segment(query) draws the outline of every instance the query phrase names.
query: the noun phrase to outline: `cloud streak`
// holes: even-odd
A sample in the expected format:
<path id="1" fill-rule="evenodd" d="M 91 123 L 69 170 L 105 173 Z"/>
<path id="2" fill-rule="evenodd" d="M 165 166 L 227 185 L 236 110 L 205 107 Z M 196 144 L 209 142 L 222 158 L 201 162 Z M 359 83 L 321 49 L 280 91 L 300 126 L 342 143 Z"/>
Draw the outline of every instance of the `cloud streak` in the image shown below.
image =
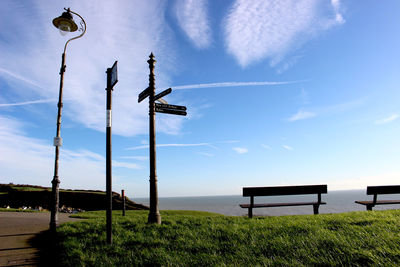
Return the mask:
<path id="1" fill-rule="evenodd" d="M 85 18 L 88 30 L 83 37 L 70 43 L 66 55 L 66 69 L 64 83 L 64 103 L 63 116 L 88 128 L 104 132 L 105 128 L 105 70 L 118 60 L 118 81 L 113 98 L 113 134 L 128 136 L 147 133 L 147 113 L 145 105 L 131 105 L 137 101 L 137 95 L 148 85 L 148 67 L 147 60 L 151 51 L 155 54 L 157 61 L 157 84 L 166 84 L 169 79 L 168 73 L 175 67 L 173 63 L 175 47 L 172 43 L 171 30 L 167 25 L 165 14 L 167 2 L 154 1 L 122 0 L 117 4 L 105 1 L 97 3 L 95 8 L 92 3 L 76 0 L 71 0 L 68 4 Z M 70 34 L 62 38 L 51 23 L 51 19 L 63 11 L 59 4 L 55 2 L 44 3 L 39 1 L 19 3 L 12 1 L 0 1 L 1 14 L 0 24 L 9 26 L 2 28 L 1 39 L 8 42 L 0 42 L 0 76 L 6 80 L 10 94 L 3 97 L 3 103 L 7 101 L 5 97 L 12 99 L 22 99 L 16 102 L 20 105 L 36 104 L 41 102 L 29 102 L 26 98 L 51 99 L 58 99 L 59 75 L 62 50 L 67 39 L 76 35 Z M 170 118 L 160 117 L 158 130 L 165 133 L 175 133 L 180 131 L 184 120 L 176 116 Z M 35 21 L 34 26 L 26 22 Z M 79 20 L 75 15 L 75 19 L 78 24 Z"/>
<path id="2" fill-rule="evenodd" d="M 335 114 L 348 111 L 352 109 L 356 108 L 362 105 L 366 102 L 367 98 L 366 97 L 362 97 L 351 101 L 345 102 L 338 104 L 322 107 L 318 107 L 310 109 L 313 111 L 305 111 L 304 109 L 300 109 L 297 113 L 291 116 L 287 121 L 294 122 L 299 120 L 303 120 L 313 118 L 317 116 L 323 116 Z M 392 118 L 395 119 L 397 118 Z"/>
<path id="3" fill-rule="evenodd" d="M 30 85 L 43 89 L 43 87 L 36 82 L 32 80 L 25 78 L 20 75 L 3 68 L 0 67 L 0 73 L 3 73 L 3 77 L 4 75 L 5 77 L 4 73 L 5 74 L 10 78 L 18 80 Z"/>
<path id="4" fill-rule="evenodd" d="M 320 31 L 328 29 L 335 25 L 343 23 L 344 19 L 339 12 L 340 4 L 338 0 L 332 2 L 328 5 L 317 0 L 256 0 L 252 1 L 242 0 L 237 0 L 230 10 L 225 20 L 224 26 L 226 47 L 229 54 L 233 55 L 241 66 L 245 67 L 252 63 L 267 58 L 271 58 L 273 65 L 278 63 L 285 55 L 316 34 Z M 325 13 L 321 10 L 330 10 L 330 16 L 326 17 Z"/>
<path id="5" fill-rule="evenodd" d="M 210 147 L 214 149 L 217 149 L 213 144 L 209 143 L 196 143 L 192 144 L 156 144 L 156 147 L 199 147 L 203 146 Z M 127 150 L 133 150 L 148 149 L 149 147 L 149 145 L 140 145 L 142 146 L 138 146 L 127 148 L 125 149 Z"/>
<path id="6" fill-rule="evenodd" d="M 19 106 L 35 104 L 39 104 L 46 103 L 56 102 L 58 100 L 56 99 L 40 99 L 42 100 L 37 100 L 29 101 L 14 103 L 6 103 L 0 104 L 0 107 L 4 107 Z"/>
<path id="7" fill-rule="evenodd" d="M 292 122 L 300 120 L 308 119 L 316 116 L 316 114 L 314 113 L 302 110 L 299 110 L 298 112 L 288 119 L 291 123 Z"/>
<path id="8" fill-rule="evenodd" d="M 282 146 L 285 150 L 289 150 L 290 151 L 294 150 L 294 148 L 290 146 L 286 145 L 282 145 Z"/>
<path id="9" fill-rule="evenodd" d="M 239 147 L 235 147 L 233 148 L 232 148 L 235 152 L 239 154 L 243 154 L 248 153 L 248 149 L 247 148 Z"/>
<path id="10" fill-rule="evenodd" d="M 394 114 L 390 116 L 379 120 L 376 120 L 374 123 L 378 125 L 385 124 L 392 122 L 398 119 L 399 117 L 399 115 L 398 114 Z"/>
<path id="11" fill-rule="evenodd" d="M 17 183 L 34 184 L 48 186 L 52 178 L 54 169 L 54 148 L 49 141 L 30 137 L 25 134 L 23 129 L 22 122 L 13 117 L 0 116 L 0 145 L 2 153 L 0 155 L 0 180 Z M 84 149 L 73 150 L 61 148 L 60 159 L 60 166 L 59 171 L 63 188 L 75 188 L 98 189 L 105 186 L 104 179 L 99 179 L 99 177 L 105 177 L 105 157 L 97 153 Z M 140 169 L 143 167 L 133 163 L 117 161 L 113 161 L 112 165 L 119 168 Z"/>
<path id="12" fill-rule="evenodd" d="M 191 41 L 197 48 L 202 49 L 209 47 L 211 43 L 211 31 L 207 14 L 207 0 L 177 0 L 175 7 L 175 14 L 179 25 Z"/>
<path id="13" fill-rule="evenodd" d="M 193 89 L 212 88 L 233 87 L 254 86 L 270 86 L 283 85 L 301 83 L 306 82 L 306 80 L 299 80 L 297 81 L 292 81 L 272 82 L 268 81 L 254 82 L 224 82 L 212 83 L 196 84 L 188 85 L 172 86 L 170 87 L 174 90 L 184 90 Z M 160 89 L 160 90 L 167 89 L 167 88 L 168 87 Z"/>

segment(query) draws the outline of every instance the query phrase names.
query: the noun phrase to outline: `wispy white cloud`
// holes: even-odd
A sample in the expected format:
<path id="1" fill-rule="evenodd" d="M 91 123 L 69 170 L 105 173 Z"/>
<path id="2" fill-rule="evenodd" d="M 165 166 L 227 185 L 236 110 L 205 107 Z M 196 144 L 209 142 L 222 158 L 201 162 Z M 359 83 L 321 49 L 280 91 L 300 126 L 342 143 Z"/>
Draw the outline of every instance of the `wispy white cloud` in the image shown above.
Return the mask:
<path id="1" fill-rule="evenodd" d="M 303 105 L 305 105 L 310 104 L 310 100 L 308 92 L 303 88 L 302 87 L 300 98 L 301 96 L 301 101 Z"/>
<path id="2" fill-rule="evenodd" d="M 4 68 L 0 67 L 0 75 L 6 78 L 9 78 L 6 80 L 15 79 L 21 81 L 29 85 L 30 85 L 43 89 L 41 85 L 39 85 L 39 83 L 21 76 L 21 75 L 18 74 L 10 71 Z"/>
<path id="3" fill-rule="evenodd" d="M 311 112 L 305 111 L 301 109 L 295 114 L 288 119 L 288 120 L 292 122 L 295 121 L 302 120 L 314 117 L 316 116 L 316 114 Z"/>
<path id="4" fill-rule="evenodd" d="M 339 12 L 340 2 L 336 0 L 327 5 L 325 1 L 313 0 L 256 0 L 252 1 L 242 0 L 237 0 L 230 10 L 224 24 L 225 28 L 225 36 L 227 51 L 235 57 L 241 66 L 245 67 L 253 62 L 259 61 L 266 58 L 270 58 L 275 66 L 285 55 L 316 34 L 320 31 L 328 29 L 335 25 L 343 23 L 344 19 Z M 325 10 L 330 10 L 330 13 L 326 14 Z"/>
<path id="5" fill-rule="evenodd" d="M 248 149 L 247 148 L 239 147 L 235 147 L 233 148 L 232 148 L 235 152 L 239 154 L 243 154 L 248 153 Z"/>
<path id="6" fill-rule="evenodd" d="M 54 148 L 51 143 L 51 140 L 44 140 L 30 137 L 25 134 L 22 122 L 13 117 L 0 116 L 0 167 L 1 171 L 0 176 L 1 181 L 9 182 L 50 186 L 54 170 Z M 76 188 L 95 189 L 104 188 L 105 184 L 105 179 L 99 179 L 99 177 L 105 177 L 105 157 L 99 154 L 85 149 L 72 150 L 61 147 L 59 172 L 62 188 Z M 113 161 L 113 166 L 123 168 L 138 169 L 142 166 L 125 162 Z"/>
<path id="7" fill-rule="evenodd" d="M 37 100 L 29 101 L 14 103 L 0 103 L 0 107 L 4 107 L 19 106 L 35 104 L 39 104 L 46 103 L 56 102 L 58 100 L 56 99 L 40 99 L 42 100 Z"/>
<path id="8" fill-rule="evenodd" d="M 199 152 L 196 154 L 202 155 L 208 157 L 213 157 L 214 155 L 214 154 L 203 152 Z"/>
<path id="9" fill-rule="evenodd" d="M 374 123 L 378 125 L 381 124 L 386 124 L 394 121 L 398 119 L 399 117 L 399 115 L 398 114 L 394 114 L 390 116 L 382 119 L 376 120 Z"/>
<path id="10" fill-rule="evenodd" d="M 195 143 L 191 144 L 156 144 L 156 147 L 198 147 L 203 146 L 210 147 L 214 149 L 217 149 L 213 144 L 209 143 Z M 126 150 L 133 150 L 148 149 L 149 147 L 149 145 L 140 145 L 142 146 L 138 146 L 126 148 Z"/>
<path id="11" fill-rule="evenodd" d="M 112 166 L 115 167 L 131 169 L 141 169 L 144 168 L 140 165 L 134 163 L 124 162 L 116 161 L 112 161 Z"/>
<path id="12" fill-rule="evenodd" d="M 283 148 L 290 151 L 294 150 L 294 148 L 290 146 L 286 145 L 282 145 Z"/>
<path id="13" fill-rule="evenodd" d="M 335 21 L 340 24 L 345 23 L 345 20 L 340 12 L 341 12 L 341 5 L 340 0 L 331 0 L 331 4 L 334 10 L 335 14 Z"/>
<path id="14" fill-rule="evenodd" d="M 148 65 L 146 61 L 151 51 L 155 54 L 157 61 L 157 84 L 161 86 L 169 83 L 169 74 L 174 67 L 174 46 L 170 37 L 171 30 L 165 20 L 166 3 L 155 0 L 144 1 L 136 0 L 120 0 L 117 4 L 104 1 L 95 4 L 77 0 L 68 1 L 70 8 L 85 17 L 88 29 L 82 38 L 72 41 L 68 46 L 66 56 L 66 70 L 64 80 L 64 105 L 63 116 L 88 128 L 105 131 L 105 70 L 118 60 L 118 71 L 119 81 L 114 89 L 113 98 L 113 134 L 127 136 L 148 133 L 146 105 L 131 105 L 137 101 L 137 96 L 148 84 Z M 46 3 L 39 1 L 28 2 L 0 1 L 0 24 L 9 26 L 1 28 L 1 39 L 8 41 L 0 43 L 0 78 L 5 79 L 10 88 L 8 98 L 18 103 L 23 103 L 30 99 L 58 99 L 59 71 L 61 63 L 61 54 L 65 43 L 73 34 L 62 37 L 51 23 L 51 19 L 60 15 L 63 10 L 59 3 L 53 2 Z M 179 133 L 184 120 L 177 116 L 160 116 L 158 131 Z M 2 103 L 11 102 L 3 95 Z M 74 19 L 78 24 L 79 20 L 75 15 Z M 36 21 L 33 25 L 28 21 Z"/>
<path id="15" fill-rule="evenodd" d="M 132 159 L 140 161 L 145 161 L 149 160 L 149 157 L 147 156 L 122 156 L 119 158 L 126 159 Z"/>
<path id="16" fill-rule="evenodd" d="M 209 47 L 212 39 L 211 34 L 211 30 L 210 25 L 207 14 L 207 0 L 177 0 L 175 7 L 175 14 L 177 18 L 179 25 L 192 42 L 197 48 L 203 49 Z"/>
<path id="17" fill-rule="evenodd" d="M 263 144 L 261 144 L 262 147 L 266 149 L 271 150 L 272 149 L 269 145 Z"/>
<path id="18" fill-rule="evenodd" d="M 366 103 L 367 99 L 366 97 L 363 97 L 350 101 L 332 105 L 320 107 L 307 108 L 311 111 L 305 111 L 304 109 L 300 109 L 297 113 L 291 116 L 288 120 L 288 121 L 293 122 L 299 120 L 309 119 L 318 116 L 323 116 L 335 114 L 348 111 L 355 108 L 359 107 L 364 104 Z"/>
<path id="19" fill-rule="evenodd" d="M 293 81 L 273 82 L 266 81 L 256 82 L 222 82 L 214 83 L 194 84 L 190 85 L 172 86 L 173 90 L 177 90 L 196 89 L 207 88 L 228 87 L 232 87 L 253 86 L 269 86 L 282 85 L 299 83 L 306 82 L 306 80 L 301 80 L 297 81 Z M 167 89 L 168 88 L 163 88 L 159 90 Z"/>

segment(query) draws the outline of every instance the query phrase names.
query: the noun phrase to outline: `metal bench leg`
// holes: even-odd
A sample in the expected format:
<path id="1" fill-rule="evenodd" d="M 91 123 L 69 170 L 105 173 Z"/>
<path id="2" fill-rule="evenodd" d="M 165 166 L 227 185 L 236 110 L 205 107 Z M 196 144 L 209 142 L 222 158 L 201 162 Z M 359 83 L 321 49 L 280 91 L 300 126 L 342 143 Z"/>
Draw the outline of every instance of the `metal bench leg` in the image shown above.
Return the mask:
<path id="1" fill-rule="evenodd" d="M 250 218 L 254 217 L 253 216 L 253 210 L 254 200 L 254 196 L 251 196 L 250 199 L 250 206 L 248 212 L 249 219 Z"/>
<path id="2" fill-rule="evenodd" d="M 253 212 L 252 207 L 249 207 L 248 212 L 248 217 L 251 218 L 253 217 Z"/>
<path id="3" fill-rule="evenodd" d="M 372 211 L 372 209 L 373 205 L 366 205 L 367 212 L 368 211 Z"/>
<path id="4" fill-rule="evenodd" d="M 313 205 L 313 210 L 315 215 L 318 214 L 319 214 L 319 205 L 317 204 L 318 205 Z"/>

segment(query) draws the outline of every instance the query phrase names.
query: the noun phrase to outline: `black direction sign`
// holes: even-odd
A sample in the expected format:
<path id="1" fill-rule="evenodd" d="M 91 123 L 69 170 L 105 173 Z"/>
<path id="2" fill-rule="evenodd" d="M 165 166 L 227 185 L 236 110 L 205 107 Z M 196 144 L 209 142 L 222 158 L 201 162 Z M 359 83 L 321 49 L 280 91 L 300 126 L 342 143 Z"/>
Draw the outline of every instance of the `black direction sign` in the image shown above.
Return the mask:
<path id="1" fill-rule="evenodd" d="M 156 108 L 165 109 L 177 110 L 186 111 L 186 106 L 182 106 L 176 105 L 165 104 L 155 103 L 155 106 Z"/>
<path id="2" fill-rule="evenodd" d="M 154 100 L 156 100 L 162 97 L 171 93 L 173 91 L 171 90 L 173 89 L 169 88 L 160 93 L 156 95 L 155 94 Z"/>
<path id="3" fill-rule="evenodd" d="M 185 116 L 187 115 L 186 111 L 173 109 L 169 109 L 161 108 L 156 106 L 155 109 L 156 112 L 171 114 L 177 115 L 181 115 Z"/>
<path id="4" fill-rule="evenodd" d="M 147 88 L 140 93 L 138 97 L 138 103 L 139 103 L 143 100 L 148 96 L 150 95 L 150 91 L 149 87 Z"/>
<path id="5" fill-rule="evenodd" d="M 112 89 L 117 82 L 118 82 L 117 66 L 117 62 L 116 60 L 112 67 L 107 69 L 107 87 Z"/>

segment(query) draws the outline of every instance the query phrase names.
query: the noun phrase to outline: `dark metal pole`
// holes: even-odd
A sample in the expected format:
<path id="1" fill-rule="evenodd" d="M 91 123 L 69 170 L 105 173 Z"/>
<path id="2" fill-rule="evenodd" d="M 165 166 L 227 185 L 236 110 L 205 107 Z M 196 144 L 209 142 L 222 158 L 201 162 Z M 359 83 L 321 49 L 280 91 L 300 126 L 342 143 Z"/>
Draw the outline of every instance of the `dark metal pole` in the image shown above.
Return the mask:
<path id="1" fill-rule="evenodd" d="M 126 206 L 125 206 L 126 204 L 125 199 L 124 190 L 121 190 L 122 200 L 122 207 L 123 205 L 122 210 L 122 216 L 125 216 L 126 210 Z"/>
<path id="2" fill-rule="evenodd" d="M 52 188 L 50 208 L 51 212 L 50 221 L 50 231 L 55 233 L 58 223 L 58 218 L 59 196 L 59 186 L 60 182 L 58 174 L 59 160 L 59 150 L 62 145 L 62 138 L 60 137 L 61 125 L 61 118 L 63 103 L 62 104 L 63 87 L 64 73 L 66 68 L 65 61 L 66 52 L 67 46 L 70 41 L 80 38 L 85 34 L 86 30 L 86 22 L 79 14 L 74 12 L 69 9 L 64 8 L 68 13 L 72 13 L 80 17 L 81 20 L 80 27 L 81 34 L 70 39 L 65 43 L 63 52 L 62 56 L 62 60 L 60 72 L 60 81 L 59 96 L 58 107 L 57 124 L 57 128 L 56 137 L 54 138 L 55 154 L 54 174 L 52 182 Z"/>
<path id="3" fill-rule="evenodd" d="M 107 205 L 106 210 L 106 217 L 107 239 L 107 243 L 112 245 L 112 142 L 111 131 L 112 111 L 111 113 L 112 107 L 112 93 L 113 87 L 110 85 L 111 81 L 111 70 L 109 67 L 107 70 L 107 85 L 106 92 L 107 90 L 106 111 L 106 201 Z"/>
<path id="4" fill-rule="evenodd" d="M 149 126 L 150 152 L 149 150 L 150 158 L 150 210 L 148 218 L 148 223 L 152 223 L 161 224 L 161 216 L 158 209 L 158 195 L 157 186 L 156 163 L 156 153 L 155 130 L 155 107 L 154 103 L 155 89 L 155 83 L 154 68 L 156 60 L 155 61 L 153 53 L 151 53 L 150 58 L 147 62 L 148 62 L 150 71 L 149 80 L 149 89 L 150 93 L 149 98 Z"/>
<path id="5" fill-rule="evenodd" d="M 65 51 L 62 55 L 62 61 L 60 71 L 60 77 L 59 98 L 58 105 L 57 126 L 56 137 L 54 138 L 55 154 L 54 174 L 52 182 L 52 189 L 51 206 L 50 231 L 55 232 L 58 225 L 58 218 L 59 196 L 59 184 L 60 182 L 58 174 L 59 160 L 59 149 L 62 144 L 62 140 L 60 136 L 61 126 L 61 119 L 63 103 L 62 102 L 63 86 L 64 74 L 66 66 L 65 65 Z"/>

